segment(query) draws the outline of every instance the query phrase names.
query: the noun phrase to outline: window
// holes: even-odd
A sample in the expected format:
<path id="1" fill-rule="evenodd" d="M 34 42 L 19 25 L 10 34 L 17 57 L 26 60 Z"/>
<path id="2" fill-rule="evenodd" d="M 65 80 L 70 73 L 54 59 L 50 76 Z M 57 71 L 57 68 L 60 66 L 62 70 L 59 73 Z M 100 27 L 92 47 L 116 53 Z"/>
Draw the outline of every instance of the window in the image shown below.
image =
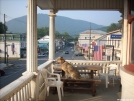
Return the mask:
<path id="1" fill-rule="evenodd" d="M 133 3 L 134 5 L 134 0 L 131 0 L 130 9 L 132 10 L 130 11 L 132 16 L 134 16 L 134 8 Z"/>
<path id="2" fill-rule="evenodd" d="M 131 57 L 131 63 L 134 64 L 134 21 L 132 21 L 132 26 L 131 24 L 132 28 L 132 44 Z"/>
<path id="3" fill-rule="evenodd" d="M 11 37 L 11 40 L 15 39 L 14 38 L 13 34 Z"/>
<path id="4" fill-rule="evenodd" d="M 2 41 L 6 40 L 5 39 L 4 35 L 2 38 Z"/>
<path id="5" fill-rule="evenodd" d="M 118 46 L 116 47 L 120 48 L 120 42 L 122 42 L 118 40 Z"/>
<path id="6" fill-rule="evenodd" d="M 128 23 L 130 23 L 131 27 L 130 32 L 132 40 L 131 43 L 132 44 L 131 49 L 131 54 L 130 58 L 131 56 L 130 63 L 134 64 L 134 8 L 133 3 L 134 5 L 134 0 L 130 0 L 129 3 L 129 9 L 128 7 L 129 11 L 128 18 Z"/>

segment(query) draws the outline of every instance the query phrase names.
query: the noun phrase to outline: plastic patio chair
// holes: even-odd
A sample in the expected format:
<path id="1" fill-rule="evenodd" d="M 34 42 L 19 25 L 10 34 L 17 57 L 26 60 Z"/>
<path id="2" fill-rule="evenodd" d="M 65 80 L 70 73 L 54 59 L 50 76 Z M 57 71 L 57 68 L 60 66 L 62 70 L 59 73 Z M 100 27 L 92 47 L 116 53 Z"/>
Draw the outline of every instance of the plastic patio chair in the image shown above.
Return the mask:
<path id="1" fill-rule="evenodd" d="M 102 71 L 99 71 L 99 77 L 104 76 L 105 78 L 106 84 L 106 88 L 108 88 L 109 78 L 112 78 L 113 82 L 113 87 L 114 85 L 114 79 L 116 71 L 118 67 L 116 64 L 111 64 L 107 67 L 103 69 L 108 69 L 108 72 L 106 73 L 102 73 Z"/>
<path id="2" fill-rule="evenodd" d="M 48 69 L 44 69 L 41 71 L 41 75 L 43 76 L 45 84 L 45 99 L 46 97 L 46 93 L 48 97 L 49 95 L 49 88 L 52 87 L 57 87 L 58 94 L 59 100 L 60 101 L 62 101 L 61 96 L 61 92 L 63 97 L 64 96 L 63 89 L 63 83 L 60 78 L 60 75 L 55 73 L 51 73 L 48 71 L 46 70 Z M 52 76 L 57 76 L 57 80 L 55 77 Z"/>

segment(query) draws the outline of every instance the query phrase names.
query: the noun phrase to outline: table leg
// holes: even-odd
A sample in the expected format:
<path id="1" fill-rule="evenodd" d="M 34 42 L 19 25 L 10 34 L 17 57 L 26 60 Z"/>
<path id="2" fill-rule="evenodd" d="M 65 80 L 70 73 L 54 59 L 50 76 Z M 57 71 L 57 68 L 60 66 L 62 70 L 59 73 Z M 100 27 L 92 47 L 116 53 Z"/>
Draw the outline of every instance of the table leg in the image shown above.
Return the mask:
<path id="1" fill-rule="evenodd" d="M 91 72 L 91 79 L 93 79 L 93 70 L 91 70 L 90 74 Z"/>

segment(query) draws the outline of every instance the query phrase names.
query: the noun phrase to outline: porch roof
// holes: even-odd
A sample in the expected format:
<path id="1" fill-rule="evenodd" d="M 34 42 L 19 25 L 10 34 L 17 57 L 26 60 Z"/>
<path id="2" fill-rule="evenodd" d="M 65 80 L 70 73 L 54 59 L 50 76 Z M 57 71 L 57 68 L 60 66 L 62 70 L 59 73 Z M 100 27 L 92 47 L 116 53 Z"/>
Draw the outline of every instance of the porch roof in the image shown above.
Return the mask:
<path id="1" fill-rule="evenodd" d="M 124 5 L 124 0 L 37 0 L 37 6 L 41 9 L 43 10 L 48 9 L 63 10 L 122 10 Z"/>

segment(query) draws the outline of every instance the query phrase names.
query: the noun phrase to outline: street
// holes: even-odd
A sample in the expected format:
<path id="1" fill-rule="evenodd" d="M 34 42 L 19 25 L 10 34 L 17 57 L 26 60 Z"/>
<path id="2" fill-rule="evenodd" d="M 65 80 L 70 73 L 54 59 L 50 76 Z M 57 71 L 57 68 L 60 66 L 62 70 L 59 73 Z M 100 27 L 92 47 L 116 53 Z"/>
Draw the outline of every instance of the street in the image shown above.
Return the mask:
<path id="1" fill-rule="evenodd" d="M 7 85 L 21 76 L 22 76 L 22 73 L 26 71 L 26 59 L 24 58 L 22 58 L 18 60 L 9 60 L 9 63 L 12 64 L 13 64 L 13 66 L 5 68 L 4 71 L 5 71 L 5 75 L 1 76 L 0 79 L 0 89 Z M 74 55 L 73 51 L 70 50 L 73 50 L 69 47 L 67 47 L 63 50 L 59 50 L 61 51 L 56 52 L 55 57 L 55 59 L 58 57 L 62 56 L 65 60 L 84 60 L 86 59 L 82 56 L 74 56 Z M 39 57 L 38 60 L 38 66 L 42 64 L 48 60 L 48 57 Z M 65 54 L 65 51 L 69 51 L 69 54 Z"/>

